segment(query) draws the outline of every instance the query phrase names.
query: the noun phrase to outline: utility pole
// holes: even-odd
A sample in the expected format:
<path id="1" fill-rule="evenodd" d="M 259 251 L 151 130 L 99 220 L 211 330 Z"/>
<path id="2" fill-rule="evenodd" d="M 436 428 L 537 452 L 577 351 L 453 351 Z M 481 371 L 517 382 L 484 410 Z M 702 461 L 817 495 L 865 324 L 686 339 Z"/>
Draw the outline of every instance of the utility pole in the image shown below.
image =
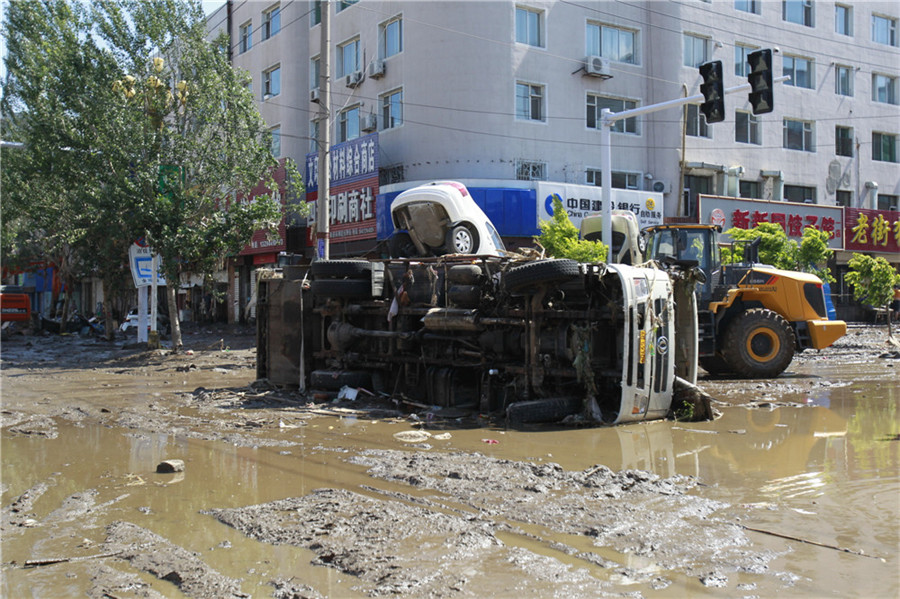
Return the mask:
<path id="1" fill-rule="evenodd" d="M 319 64 L 320 68 L 319 78 L 320 98 L 319 106 L 318 153 L 318 176 L 316 242 L 317 259 L 330 259 L 330 202 L 329 198 L 330 166 L 330 93 L 331 89 L 330 64 L 330 0 L 322 0 L 320 4 L 321 20 L 320 25 L 321 31 Z"/>

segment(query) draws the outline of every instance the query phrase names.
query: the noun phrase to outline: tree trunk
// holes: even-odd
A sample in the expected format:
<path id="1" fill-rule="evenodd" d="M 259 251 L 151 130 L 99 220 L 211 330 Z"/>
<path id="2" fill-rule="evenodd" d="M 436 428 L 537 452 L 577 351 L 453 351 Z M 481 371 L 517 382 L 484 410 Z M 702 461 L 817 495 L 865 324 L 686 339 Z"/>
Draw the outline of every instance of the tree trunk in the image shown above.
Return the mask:
<path id="1" fill-rule="evenodd" d="M 105 278 L 102 282 L 103 292 L 104 331 L 104 336 L 106 340 L 110 341 L 114 340 L 115 334 L 115 324 L 113 319 L 112 302 L 112 286 Z"/>
<path id="2" fill-rule="evenodd" d="M 70 276 L 64 279 L 64 293 L 65 293 L 62 312 L 60 319 L 60 327 L 59 332 L 61 336 L 67 332 L 67 325 L 69 318 L 69 312 L 71 308 L 72 287 L 73 283 Z"/>
<path id="3" fill-rule="evenodd" d="M 177 296 L 177 282 L 180 277 L 176 277 L 173 279 L 169 278 L 168 272 L 166 274 L 167 282 L 166 289 L 166 293 L 169 315 L 171 331 L 172 346 L 173 352 L 178 352 L 183 346 L 179 319 L 176 300 Z"/>

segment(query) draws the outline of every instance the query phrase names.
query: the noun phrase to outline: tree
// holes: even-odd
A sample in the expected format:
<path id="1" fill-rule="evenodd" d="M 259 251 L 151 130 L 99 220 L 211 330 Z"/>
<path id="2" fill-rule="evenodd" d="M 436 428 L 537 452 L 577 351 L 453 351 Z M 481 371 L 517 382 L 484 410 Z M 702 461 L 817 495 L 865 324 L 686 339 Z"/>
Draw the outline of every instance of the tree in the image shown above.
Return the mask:
<path id="1" fill-rule="evenodd" d="M 199 2 L 115 0 L 86 3 L 50 0 L 10 3 L 4 34 L 8 47 L 3 117 L 14 119 L 27 145 L 22 158 L 15 161 L 15 180 L 26 182 L 17 192 L 17 203 L 26 207 L 30 228 L 46 247 L 73 249 L 73 265 L 99 273 L 105 284 L 121 279 L 129 245 L 143 236 L 162 258 L 162 269 L 169 283 L 167 295 L 175 349 L 182 345 L 176 306 L 176 289 L 183 273 L 208 274 L 226 257 L 240 251 L 257 229 L 269 227 L 281 218 L 281 206 L 270 194 L 248 200 L 250 190 L 263 180 L 273 189 L 271 172 L 278 165 L 270 151 L 270 137 L 248 90 L 249 75 L 235 71 L 226 58 L 227 42 L 207 42 L 203 14 Z"/>
<path id="2" fill-rule="evenodd" d="M 845 276 L 845 281 L 852 287 L 854 299 L 865 304 L 877 309 L 885 309 L 887 313 L 887 321 L 888 335 L 892 337 L 891 322 L 891 313 L 889 306 L 894 297 L 894 287 L 900 284 L 900 276 L 885 258 L 880 256 L 874 257 L 864 254 L 854 253 L 848 264 L 850 270 Z"/>
<path id="3" fill-rule="evenodd" d="M 560 199 L 554 196 L 553 203 L 553 215 L 549 221 L 541 221 L 540 226 L 541 234 L 534 239 L 546 250 L 548 255 L 557 258 L 569 258 L 581 262 L 591 263 L 596 262 L 606 262 L 607 246 L 601 242 L 580 239 L 578 229 L 572 224 Z"/>
<path id="4" fill-rule="evenodd" d="M 831 233 L 810 227 L 806 227 L 803 231 L 802 239 L 797 254 L 797 265 L 800 270 L 814 274 L 820 278 L 824 283 L 831 283 L 835 281 L 827 264 L 834 252 L 827 245 L 831 237 Z"/>
<path id="5" fill-rule="evenodd" d="M 759 261 L 764 264 L 769 264 L 781 269 L 790 270 L 796 269 L 797 243 L 789 239 L 781 226 L 775 223 L 762 223 L 751 229 L 732 228 L 725 232 L 736 242 L 749 242 L 759 238 Z M 723 263 L 741 262 L 744 258 L 744 244 L 735 243 L 733 250 L 727 247 L 722 249 L 722 257 Z"/>

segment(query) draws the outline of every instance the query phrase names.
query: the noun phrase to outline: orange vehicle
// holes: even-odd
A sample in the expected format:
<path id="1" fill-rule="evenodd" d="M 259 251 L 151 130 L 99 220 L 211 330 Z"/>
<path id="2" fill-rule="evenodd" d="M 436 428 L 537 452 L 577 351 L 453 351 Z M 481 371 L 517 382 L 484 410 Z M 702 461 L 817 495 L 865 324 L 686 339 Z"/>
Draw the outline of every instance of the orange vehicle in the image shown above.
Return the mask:
<path id="1" fill-rule="evenodd" d="M 0 322 L 28 322 L 31 318 L 31 304 L 29 295 L 20 286 L 0 286 Z"/>
<path id="2" fill-rule="evenodd" d="M 699 364 L 711 374 L 731 374 L 745 378 L 771 378 L 779 375 L 789 366 L 796 351 L 826 348 L 846 333 L 845 321 L 828 319 L 822 281 L 813 274 L 782 270 L 758 263 L 758 241 L 745 247 L 743 263 L 723 265 L 720 257 L 717 226 L 693 224 L 673 225 L 660 225 L 648 228 L 647 259 L 676 263 L 684 267 L 695 266 L 703 271 L 707 281 L 698 286 Z"/>

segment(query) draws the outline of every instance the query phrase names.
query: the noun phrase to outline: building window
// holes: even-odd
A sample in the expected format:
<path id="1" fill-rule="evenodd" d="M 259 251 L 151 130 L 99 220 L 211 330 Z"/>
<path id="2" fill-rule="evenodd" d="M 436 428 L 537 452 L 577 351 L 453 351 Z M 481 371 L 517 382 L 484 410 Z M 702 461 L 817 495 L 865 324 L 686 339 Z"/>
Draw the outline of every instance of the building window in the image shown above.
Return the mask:
<path id="1" fill-rule="evenodd" d="M 736 10 L 755 14 L 760 14 L 761 4 L 761 0 L 735 0 L 734 6 Z"/>
<path id="2" fill-rule="evenodd" d="M 850 207 L 852 204 L 852 192 L 845 190 L 836 190 L 835 204 L 838 206 Z"/>
<path id="3" fill-rule="evenodd" d="M 280 31 L 280 24 L 281 20 L 280 15 L 280 5 L 276 5 L 263 13 L 263 17 L 262 32 L 261 36 L 263 41 L 269 39 L 275 35 Z"/>
<path id="4" fill-rule="evenodd" d="M 319 126 L 319 120 L 311 120 L 309 124 L 309 153 L 318 152 Z"/>
<path id="5" fill-rule="evenodd" d="M 783 83 L 787 85 L 810 89 L 813 89 L 813 62 L 809 59 L 785 55 L 783 61 L 783 75 L 792 77 Z"/>
<path id="6" fill-rule="evenodd" d="M 344 110 L 339 114 L 338 125 L 338 143 L 358 138 L 360 134 L 360 110 L 358 105 Z"/>
<path id="7" fill-rule="evenodd" d="M 640 173 L 612 171 L 612 188 L 627 189 L 638 189 L 640 178 Z M 586 169 L 586 181 L 588 185 L 592 185 L 602 187 L 602 171 L 598 169 Z"/>
<path id="8" fill-rule="evenodd" d="M 745 143 L 761 145 L 760 124 L 758 117 L 749 112 L 741 111 L 736 111 L 735 116 L 735 141 L 741 143 Z"/>
<path id="9" fill-rule="evenodd" d="M 400 126 L 403 122 L 402 90 L 396 90 L 383 95 L 381 99 L 383 129 L 390 129 Z"/>
<path id="10" fill-rule="evenodd" d="M 262 96 L 264 100 L 276 96 L 280 94 L 280 66 L 277 66 L 268 70 L 264 71 L 263 76 Z"/>
<path id="11" fill-rule="evenodd" d="M 705 116 L 700 110 L 699 105 L 693 104 L 687 104 L 686 129 L 686 135 L 696 137 L 701 137 L 710 138 L 709 129 Z"/>
<path id="12" fill-rule="evenodd" d="M 872 132 L 872 136 L 873 160 L 896 163 L 898 162 L 897 147 L 898 136 L 896 135 L 876 132 Z"/>
<path id="13" fill-rule="evenodd" d="M 281 127 L 277 126 L 269 130 L 270 138 L 270 151 L 273 156 L 277 158 L 281 157 Z"/>
<path id="14" fill-rule="evenodd" d="M 784 118 L 783 121 L 783 147 L 787 149 L 811 152 L 815 151 L 813 130 L 814 132 L 814 122 L 798 120 Z"/>
<path id="15" fill-rule="evenodd" d="M 310 80 L 309 79 L 310 90 L 315 89 L 320 87 L 320 61 L 319 57 L 315 57 L 310 60 L 310 65 L 309 72 Z"/>
<path id="16" fill-rule="evenodd" d="M 403 165 L 395 165 L 391 166 L 385 167 L 379 169 L 379 184 L 384 186 L 396 183 L 400 183 L 405 181 L 405 170 Z"/>
<path id="17" fill-rule="evenodd" d="M 344 10 L 357 3 L 360 0 L 340 0 L 336 3 L 335 12 L 338 13 Z"/>
<path id="18" fill-rule="evenodd" d="M 518 160 L 516 163 L 516 180 L 537 181 L 547 180 L 547 163 Z"/>
<path id="19" fill-rule="evenodd" d="M 761 199 L 761 186 L 759 181 L 742 181 L 739 182 L 739 197 L 753 199 Z"/>
<path id="20" fill-rule="evenodd" d="M 516 119 L 523 120 L 543 121 L 543 86 L 524 83 L 516 83 Z"/>
<path id="21" fill-rule="evenodd" d="M 403 49 L 402 34 L 402 20 L 399 16 L 379 26 L 379 55 L 382 59 L 390 57 L 400 53 Z"/>
<path id="22" fill-rule="evenodd" d="M 338 65 L 339 71 L 337 74 L 338 77 L 342 77 L 360 70 L 359 51 L 359 46 L 360 42 L 358 38 L 338 46 Z"/>
<path id="23" fill-rule="evenodd" d="M 534 9 L 523 7 L 516 7 L 516 42 L 526 44 L 537 47 L 543 47 L 543 12 Z"/>
<path id="24" fill-rule="evenodd" d="M 247 22 L 239 28 L 240 41 L 239 46 L 240 53 L 244 53 L 251 49 L 252 45 L 252 22 Z"/>
<path id="25" fill-rule="evenodd" d="M 749 65 L 747 55 L 758 49 L 754 47 L 746 46 L 739 44 L 735 46 L 734 57 L 734 72 L 736 77 L 746 77 L 749 73 Z"/>
<path id="26" fill-rule="evenodd" d="M 898 211 L 898 195 L 884 194 L 879 193 L 877 196 L 877 209 L 881 210 Z"/>
<path id="27" fill-rule="evenodd" d="M 809 27 L 814 27 L 813 18 L 813 4 L 812 0 L 783 0 L 782 4 L 783 12 L 783 20 Z"/>
<path id="28" fill-rule="evenodd" d="M 853 96 L 853 70 L 851 67 L 840 65 L 835 65 L 835 93 L 839 95 L 848 96 Z"/>
<path id="29" fill-rule="evenodd" d="M 835 32 L 841 35 L 852 36 L 852 7 L 847 5 L 835 4 Z"/>
<path id="30" fill-rule="evenodd" d="M 321 23 L 321 18 L 322 0 L 313 0 L 311 4 L 312 4 L 312 8 L 310 10 L 310 26 L 312 27 L 317 25 Z"/>
<path id="31" fill-rule="evenodd" d="M 853 127 L 837 126 L 835 128 L 835 152 L 837 156 L 853 157 Z"/>
<path id="32" fill-rule="evenodd" d="M 689 67 L 696 67 L 708 61 L 708 39 L 694 35 L 688 34 L 684 34 L 683 39 L 683 65 Z"/>
<path id="33" fill-rule="evenodd" d="M 802 186 L 796 185 L 784 185 L 784 200 L 787 201 L 801 203 L 816 203 L 816 191 L 815 187 Z"/>
<path id="34" fill-rule="evenodd" d="M 893 46 L 897 46 L 897 19 L 878 15 L 872 15 L 872 42 Z"/>
<path id="35" fill-rule="evenodd" d="M 873 74 L 872 79 L 872 100 L 876 102 L 892 104 L 897 104 L 897 78 L 879 74 Z"/>
<path id="36" fill-rule="evenodd" d="M 630 109 L 636 108 L 637 105 L 635 101 L 605 97 L 589 94 L 587 98 L 587 127 L 598 129 L 601 127 L 601 112 L 603 108 L 609 108 L 611 112 L 615 113 Z M 618 133 L 639 134 L 636 116 L 629 118 L 616 121 L 610 130 Z"/>
<path id="37" fill-rule="evenodd" d="M 588 23 L 586 29 L 586 52 L 588 56 L 601 56 L 614 61 L 632 64 L 636 64 L 635 47 L 636 32 L 602 24 Z"/>

